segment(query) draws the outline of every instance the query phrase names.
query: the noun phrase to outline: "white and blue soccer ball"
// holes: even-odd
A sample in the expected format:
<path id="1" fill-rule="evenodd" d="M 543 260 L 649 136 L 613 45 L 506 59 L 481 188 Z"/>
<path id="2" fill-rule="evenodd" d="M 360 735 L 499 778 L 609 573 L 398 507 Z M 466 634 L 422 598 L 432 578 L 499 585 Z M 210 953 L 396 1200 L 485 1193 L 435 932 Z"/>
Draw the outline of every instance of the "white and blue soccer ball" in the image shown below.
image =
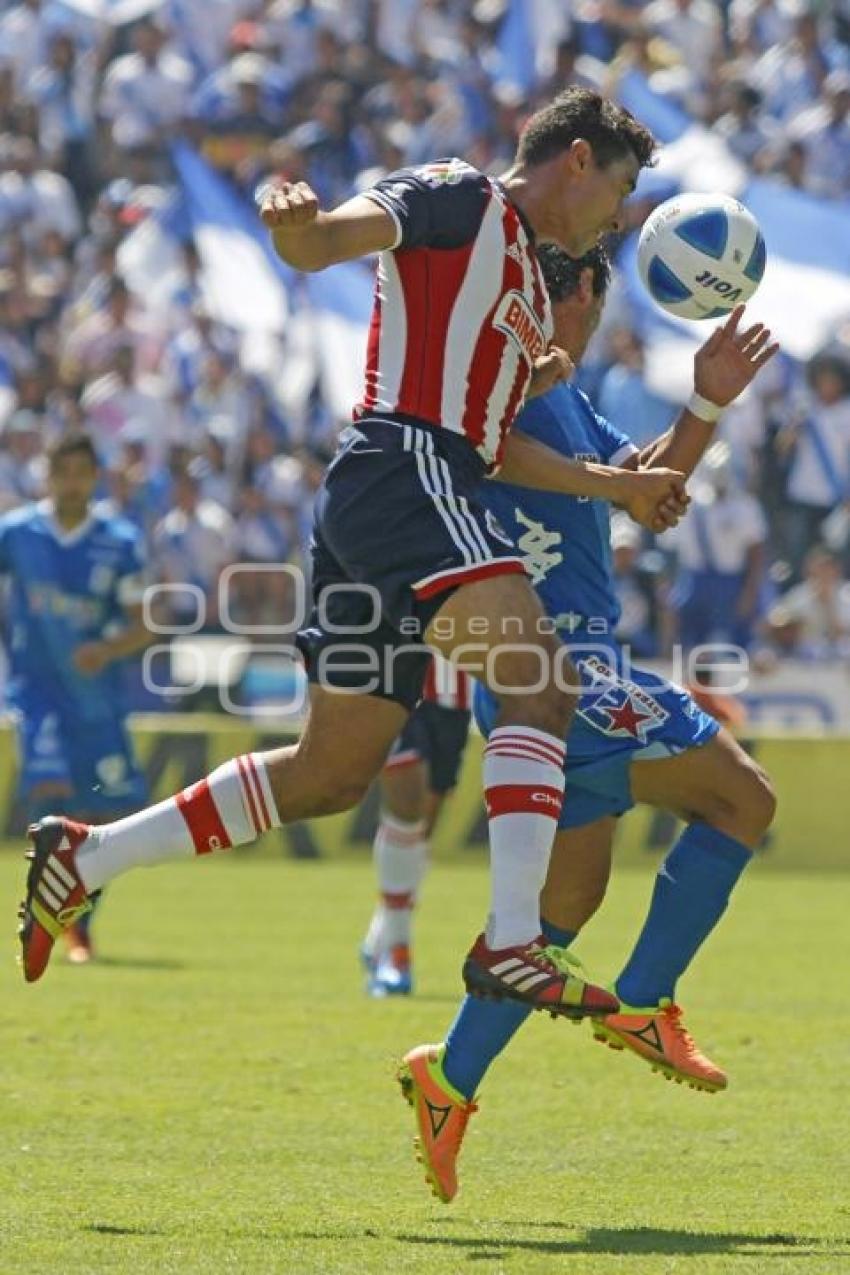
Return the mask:
<path id="1" fill-rule="evenodd" d="M 681 318 L 695 320 L 718 318 L 727 314 L 738 304 L 748 301 L 761 282 L 766 262 L 765 242 L 756 219 L 740 202 L 730 196 L 685 193 L 668 200 L 657 207 L 643 225 L 638 244 L 638 267 L 642 281 L 657 304 L 666 311 Z"/>

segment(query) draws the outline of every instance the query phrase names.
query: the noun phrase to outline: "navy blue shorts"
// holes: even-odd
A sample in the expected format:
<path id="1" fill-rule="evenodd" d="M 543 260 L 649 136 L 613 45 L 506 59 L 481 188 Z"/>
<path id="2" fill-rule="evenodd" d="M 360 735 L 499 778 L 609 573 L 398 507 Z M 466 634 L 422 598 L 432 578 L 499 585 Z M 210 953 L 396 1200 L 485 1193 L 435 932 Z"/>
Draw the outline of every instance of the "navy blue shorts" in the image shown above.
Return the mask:
<path id="1" fill-rule="evenodd" d="M 445 707 L 433 701 L 422 701 L 412 713 L 390 751 L 384 768 L 390 770 L 414 762 L 423 762 L 428 766 L 430 791 L 440 794 L 448 793 L 456 786 L 463 754 L 469 733 L 471 714 L 469 710 Z"/>
<path id="2" fill-rule="evenodd" d="M 431 654 L 422 639 L 429 623 L 454 588 L 493 575 L 525 571 L 514 544 L 475 496 L 486 467 L 463 438 L 424 423 L 370 418 L 346 429 L 317 497 L 311 548 L 314 611 L 297 640 L 311 681 L 337 689 L 380 695 L 412 710 L 418 702 Z"/>

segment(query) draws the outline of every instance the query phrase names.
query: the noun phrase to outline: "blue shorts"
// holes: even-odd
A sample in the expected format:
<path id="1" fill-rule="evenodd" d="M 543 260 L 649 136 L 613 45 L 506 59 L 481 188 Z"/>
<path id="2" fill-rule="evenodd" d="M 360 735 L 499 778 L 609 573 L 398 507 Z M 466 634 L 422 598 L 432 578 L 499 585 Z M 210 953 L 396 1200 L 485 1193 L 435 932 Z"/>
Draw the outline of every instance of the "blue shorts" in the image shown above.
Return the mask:
<path id="1" fill-rule="evenodd" d="M 31 801 L 35 790 L 43 784 L 66 786 L 69 796 L 62 799 L 62 812 L 79 816 L 111 815 L 138 809 L 147 802 L 147 783 L 135 760 L 131 742 L 122 718 L 110 718 L 89 722 L 72 721 L 52 707 L 42 704 L 32 704 L 17 710 L 16 724 L 19 759 L 19 795 L 25 803 Z"/>
<path id="2" fill-rule="evenodd" d="M 719 723 L 701 709 L 686 691 L 654 673 L 633 667 L 625 671 L 622 652 L 617 648 L 583 648 L 570 643 L 570 650 L 584 689 L 567 739 L 566 792 L 558 828 L 582 827 L 604 816 L 621 816 L 635 804 L 631 793 L 629 770 L 632 763 L 667 758 L 708 743 L 719 731 Z M 478 682 L 474 698 L 474 714 L 482 734 L 487 737 L 495 724 L 499 701 Z"/>
<path id="3" fill-rule="evenodd" d="M 446 707 L 429 700 L 420 702 L 408 720 L 389 753 L 384 769 L 389 770 L 416 761 L 424 762 L 428 766 L 430 791 L 441 795 L 449 792 L 456 786 L 464 750 L 469 733 L 471 713 L 465 709 Z"/>
<path id="4" fill-rule="evenodd" d="M 492 575 L 525 571 L 514 545 L 476 495 L 486 467 L 462 437 L 421 422 L 368 418 L 345 430 L 317 498 L 311 547 L 314 609 L 307 626 L 297 636 L 310 680 L 326 686 L 385 697 L 412 711 L 418 701 L 431 656 L 422 639 L 427 626 L 455 587 Z"/>

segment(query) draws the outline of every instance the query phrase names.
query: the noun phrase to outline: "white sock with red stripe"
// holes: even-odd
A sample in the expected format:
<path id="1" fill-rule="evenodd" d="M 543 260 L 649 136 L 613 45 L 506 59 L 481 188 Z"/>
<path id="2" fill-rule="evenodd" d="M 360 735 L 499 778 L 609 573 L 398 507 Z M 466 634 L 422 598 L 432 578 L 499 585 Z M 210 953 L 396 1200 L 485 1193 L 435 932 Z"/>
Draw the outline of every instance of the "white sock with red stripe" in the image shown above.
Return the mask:
<path id="1" fill-rule="evenodd" d="M 209 776 L 174 797 L 120 820 L 93 828 L 77 853 L 77 867 L 88 892 L 98 889 L 131 867 L 220 850 L 255 840 L 262 832 L 281 825 L 262 755 L 247 753 L 219 767 Z"/>
<path id="2" fill-rule="evenodd" d="M 380 899 L 363 945 L 366 951 L 377 956 L 394 946 L 410 944 L 413 912 L 417 892 L 426 868 L 428 844 L 424 837 L 424 822 L 403 821 L 382 811 L 373 849 Z"/>
<path id="3" fill-rule="evenodd" d="M 525 726 L 504 726 L 492 731 L 484 754 L 483 775 L 489 826 L 491 865 L 491 907 L 486 933 L 487 946 L 495 950 L 527 943 L 540 934 L 540 912 L 539 897 L 546 878 L 550 854 L 563 799 L 565 746 L 562 740 L 546 732 Z"/>

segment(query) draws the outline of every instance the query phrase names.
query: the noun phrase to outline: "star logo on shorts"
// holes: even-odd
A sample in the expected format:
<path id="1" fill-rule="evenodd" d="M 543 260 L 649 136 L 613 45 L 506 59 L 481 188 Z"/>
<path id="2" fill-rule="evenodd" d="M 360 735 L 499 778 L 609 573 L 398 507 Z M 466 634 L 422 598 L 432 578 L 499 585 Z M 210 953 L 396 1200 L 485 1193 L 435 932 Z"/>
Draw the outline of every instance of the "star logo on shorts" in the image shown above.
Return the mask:
<path id="1" fill-rule="evenodd" d="M 636 739 L 644 739 L 646 729 L 641 723 L 652 721 L 652 716 L 647 713 L 641 713 L 636 710 L 631 700 L 627 699 L 622 705 L 615 708 L 603 707 L 603 711 L 609 719 L 609 729 L 613 732 L 623 732 Z"/>

